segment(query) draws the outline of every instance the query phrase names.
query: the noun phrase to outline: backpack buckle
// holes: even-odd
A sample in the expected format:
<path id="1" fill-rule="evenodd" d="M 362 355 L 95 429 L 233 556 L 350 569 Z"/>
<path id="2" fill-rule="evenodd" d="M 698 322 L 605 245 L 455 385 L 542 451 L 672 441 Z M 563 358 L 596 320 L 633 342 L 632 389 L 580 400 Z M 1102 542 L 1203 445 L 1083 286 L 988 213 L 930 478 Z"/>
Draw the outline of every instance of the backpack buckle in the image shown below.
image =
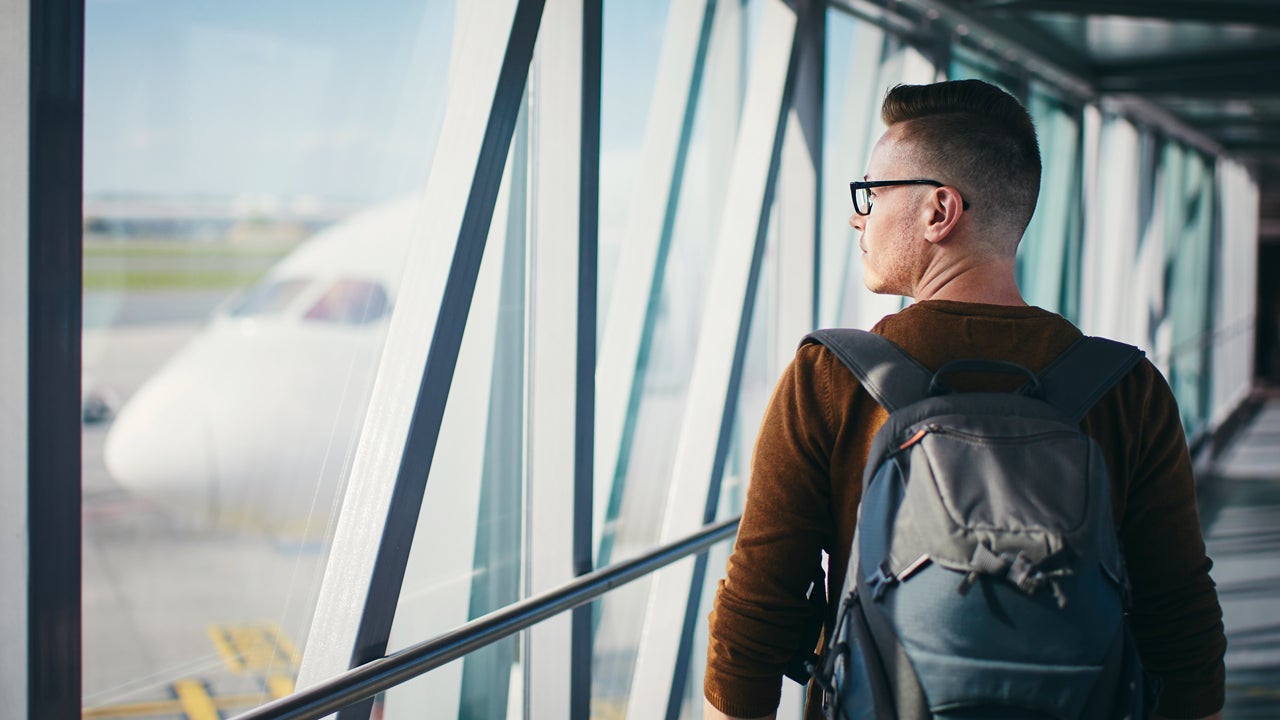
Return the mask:
<path id="1" fill-rule="evenodd" d="M 887 589 L 898 583 L 898 579 L 891 570 L 887 559 L 882 561 L 873 573 L 865 578 L 867 586 L 871 593 L 873 600 L 878 601 L 882 598 Z"/>

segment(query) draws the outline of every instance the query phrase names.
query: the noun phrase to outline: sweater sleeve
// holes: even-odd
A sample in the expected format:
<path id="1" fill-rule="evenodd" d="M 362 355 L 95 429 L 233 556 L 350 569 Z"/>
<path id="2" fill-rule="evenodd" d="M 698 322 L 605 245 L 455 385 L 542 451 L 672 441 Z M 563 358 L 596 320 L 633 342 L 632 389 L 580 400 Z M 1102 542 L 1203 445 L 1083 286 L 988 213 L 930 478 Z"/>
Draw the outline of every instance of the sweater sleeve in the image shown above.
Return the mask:
<path id="1" fill-rule="evenodd" d="M 802 642 L 808 610 L 805 590 L 821 570 L 821 554 L 831 531 L 828 471 L 831 440 L 830 378 L 818 362 L 818 346 L 803 346 L 781 377 L 767 408 L 754 449 L 750 484 L 734 550 L 728 560 L 725 578 L 720 581 L 709 622 L 708 652 L 704 684 L 705 696 L 715 708 L 732 716 L 755 717 L 775 711 L 780 699 L 783 668 Z"/>
<path id="2" fill-rule="evenodd" d="M 1144 363 L 1149 388 L 1138 433 L 1137 463 L 1128 489 L 1121 531 L 1133 593 L 1131 624 L 1145 667 L 1164 681 L 1158 712 L 1169 718 L 1199 718 L 1221 709 L 1224 703 L 1224 656 L 1226 644 L 1221 613 L 1200 528 L 1192 468 L 1176 402 L 1166 382 L 1154 367 Z"/>

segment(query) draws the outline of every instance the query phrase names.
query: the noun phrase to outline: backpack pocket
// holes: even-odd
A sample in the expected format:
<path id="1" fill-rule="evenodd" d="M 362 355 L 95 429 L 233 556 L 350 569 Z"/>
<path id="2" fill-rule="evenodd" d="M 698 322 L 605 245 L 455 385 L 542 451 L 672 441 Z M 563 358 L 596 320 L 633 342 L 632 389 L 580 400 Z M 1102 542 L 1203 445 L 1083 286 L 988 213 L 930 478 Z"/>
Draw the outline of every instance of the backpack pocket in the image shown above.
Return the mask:
<path id="1" fill-rule="evenodd" d="M 1021 718 L 1081 718 L 1086 699 L 1102 678 L 1104 667 L 1100 665 L 1078 666 L 1004 662 L 934 654 L 917 649 L 912 654 L 912 662 L 925 688 L 930 711 L 940 717 L 997 717 L 1001 708 L 1006 708 Z"/>
<path id="2" fill-rule="evenodd" d="M 823 713 L 827 720 L 881 720 L 894 717 L 890 690 L 883 666 L 878 656 L 863 614 L 860 596 L 853 592 L 842 606 L 832 640 L 825 654 L 823 664 L 815 679 L 823 689 Z"/>

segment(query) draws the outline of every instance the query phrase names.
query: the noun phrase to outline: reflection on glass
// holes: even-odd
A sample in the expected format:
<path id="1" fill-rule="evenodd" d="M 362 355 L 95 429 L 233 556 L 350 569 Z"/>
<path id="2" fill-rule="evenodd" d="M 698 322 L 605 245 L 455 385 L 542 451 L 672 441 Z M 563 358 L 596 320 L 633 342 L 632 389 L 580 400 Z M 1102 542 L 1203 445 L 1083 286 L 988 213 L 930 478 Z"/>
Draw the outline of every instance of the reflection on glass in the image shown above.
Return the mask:
<path id="1" fill-rule="evenodd" d="M 869 328 L 883 317 L 904 307 L 903 297 L 871 294 L 863 284 L 859 235 L 847 223 L 853 212 L 847 182 L 863 177 L 872 150 L 885 128 L 880 116 L 880 104 L 887 91 L 899 83 L 920 84 L 934 81 L 935 69 L 927 58 L 903 39 L 833 8 L 827 10 L 826 58 L 824 83 L 822 259 L 820 290 L 819 326 Z"/>
<path id="2" fill-rule="evenodd" d="M 748 56 L 744 52 L 750 41 L 750 19 L 758 2 L 715 4 L 704 60 L 704 73 L 697 92 L 687 154 L 671 187 L 679 190 L 668 237 L 662 238 L 669 250 L 659 255 L 661 277 L 650 303 L 647 334 L 637 366 L 638 397 L 633 400 L 618 462 L 623 471 L 612 491 L 598 562 L 601 566 L 623 560 L 654 546 L 658 541 L 699 333 L 708 265 L 711 261 L 725 203 L 740 114 L 750 71 Z M 643 617 L 651 578 L 645 577 L 603 600 L 597 616 L 592 672 L 592 702 L 624 709 L 629 695 L 639 640 L 634 618 Z M 605 74 L 610 73 L 609 43 L 619 41 L 612 35 L 605 35 Z M 610 13 L 620 13 L 626 2 L 605 4 L 607 33 Z M 610 85 L 605 84 L 601 103 L 610 104 Z M 611 130 L 602 124 L 602 136 Z"/>
<path id="3" fill-rule="evenodd" d="M 389 300 L 386 290 L 376 281 L 341 279 L 331 285 L 317 301 L 304 314 L 304 319 L 351 324 L 363 324 L 372 322 L 384 316 L 389 310 Z"/>
<path id="4" fill-rule="evenodd" d="M 525 360 L 528 131 L 527 111 L 521 112 L 504 171 L 444 416 L 429 475 L 388 642 L 389 653 L 436 636 L 518 600 L 524 559 Z M 518 684 L 522 675 L 519 638 L 514 635 L 386 693 L 382 716 L 388 720 L 421 717 L 426 706 L 434 717 L 464 719 L 505 718 L 509 709 L 522 707 Z"/>
<path id="5" fill-rule="evenodd" d="M 1062 314 L 1069 319 L 1079 320 L 1080 255 L 1083 230 L 1081 207 L 1083 160 L 1080 109 L 1057 100 L 1033 83 L 1028 109 L 1035 123 L 1041 152 L 1043 170 L 1037 207 L 1018 250 L 1017 269 L 1019 285 L 1028 303 Z"/>
<path id="6" fill-rule="evenodd" d="M 287 279 L 285 280 L 274 280 L 262 283 L 244 294 L 243 298 L 234 303 L 228 314 L 233 317 L 248 317 L 280 314 L 295 299 L 299 292 L 308 285 L 309 281 L 304 279 Z"/>
<path id="7" fill-rule="evenodd" d="M 751 456 L 767 404 L 781 370 L 777 364 L 774 314 L 777 307 L 778 285 L 778 218 L 776 202 L 771 212 L 750 328 L 723 477 L 720 482 L 715 521 L 727 520 L 742 513 L 750 480 Z M 679 714 L 680 718 L 700 718 L 703 706 L 703 682 L 708 642 L 708 616 L 712 608 L 719 580 L 723 578 L 732 543 L 719 543 L 710 549 L 702 582 L 693 589 L 700 594 L 694 614 L 694 627 L 687 676 L 681 679 L 683 690 Z"/>
<path id="8" fill-rule="evenodd" d="M 1168 310 L 1170 329 L 1169 382 L 1177 398 L 1185 430 L 1189 437 L 1201 431 L 1208 423 L 1210 410 L 1207 359 L 1212 319 L 1210 312 L 1213 290 L 1212 274 L 1214 195 L 1215 179 L 1212 165 L 1198 152 L 1171 141 L 1166 146 L 1163 162 L 1169 180 L 1165 190 L 1165 246 L 1163 276 L 1168 282 L 1164 294 L 1164 305 Z"/>
<path id="9" fill-rule="evenodd" d="M 177 5 L 156 0 L 90 1 L 86 8 L 84 364 L 83 694 L 87 717 L 191 716 L 201 706 L 230 716 L 291 690 L 309 625 L 337 506 L 364 416 L 416 211 L 412 202 L 390 200 L 412 192 L 428 169 L 439 123 L 451 38 L 452 2 L 415 0 L 358 8 L 340 3 Z"/>

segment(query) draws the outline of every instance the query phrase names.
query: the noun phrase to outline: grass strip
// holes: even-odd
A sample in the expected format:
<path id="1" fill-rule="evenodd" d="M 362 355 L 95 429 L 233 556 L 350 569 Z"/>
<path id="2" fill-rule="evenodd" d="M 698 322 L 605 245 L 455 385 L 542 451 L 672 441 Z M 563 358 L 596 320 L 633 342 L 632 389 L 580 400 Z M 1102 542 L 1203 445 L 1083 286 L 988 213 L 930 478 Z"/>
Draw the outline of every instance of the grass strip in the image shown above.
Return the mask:
<path id="1" fill-rule="evenodd" d="M 265 270 L 256 272 L 174 272 L 166 271 L 84 272 L 84 289 L 96 291 L 108 290 L 113 291 L 175 290 L 184 289 L 197 290 L 232 289 L 251 285 L 265 274 Z"/>

